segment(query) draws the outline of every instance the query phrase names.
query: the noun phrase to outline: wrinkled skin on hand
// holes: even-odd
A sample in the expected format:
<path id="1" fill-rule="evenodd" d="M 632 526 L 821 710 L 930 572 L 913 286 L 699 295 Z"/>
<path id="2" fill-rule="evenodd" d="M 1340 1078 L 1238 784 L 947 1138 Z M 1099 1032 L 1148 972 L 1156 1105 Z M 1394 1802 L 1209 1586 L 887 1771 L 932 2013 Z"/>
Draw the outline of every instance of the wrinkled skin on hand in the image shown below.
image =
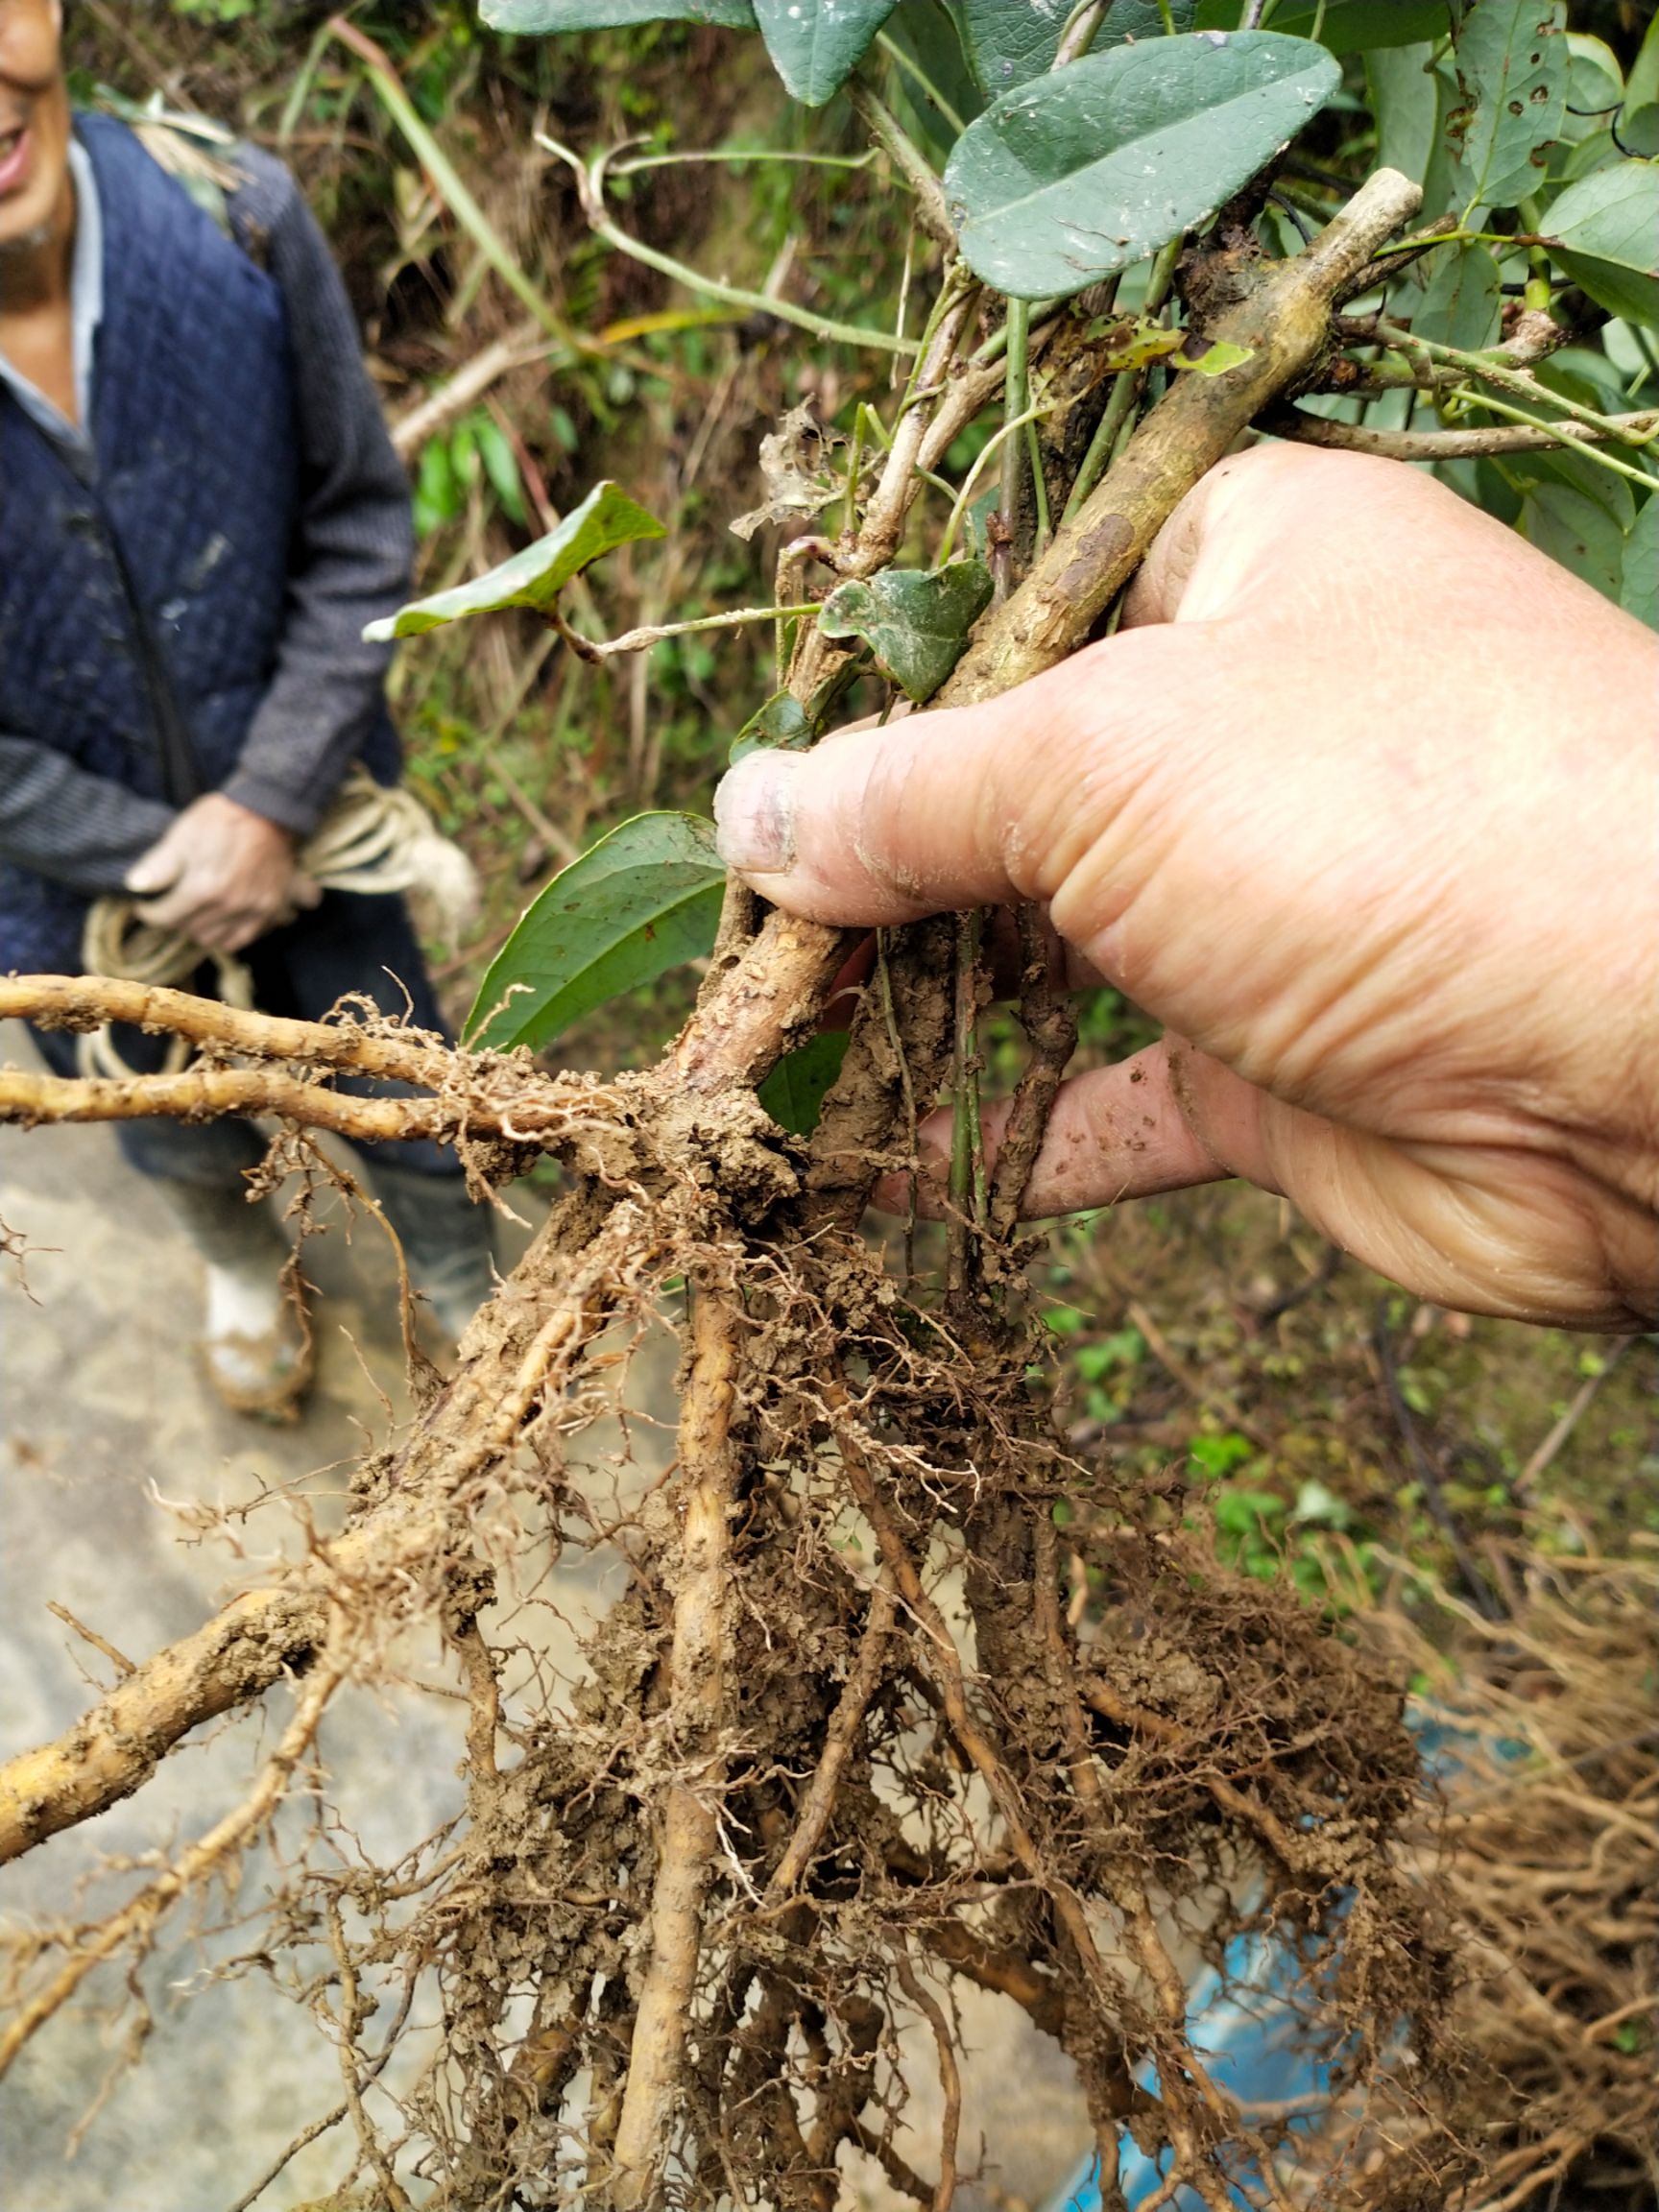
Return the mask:
<path id="1" fill-rule="evenodd" d="M 765 897 L 799 913 L 844 923 L 888 924 L 968 903 L 1041 900 L 1072 953 L 1168 1026 L 1157 1046 L 1064 1086 L 1022 1210 L 1043 1216 L 1237 1174 L 1287 1197 L 1329 1238 L 1420 1295 L 1465 1310 L 1594 1328 L 1651 1327 L 1659 1293 L 1659 638 L 1503 528 L 1412 469 L 1356 456 L 1272 445 L 1221 464 L 1183 504 L 1157 541 L 1116 637 L 999 700 L 834 739 L 811 755 L 756 754 L 726 779 L 717 805 L 727 856 Z M 933 1180 L 944 1183 L 950 1119 L 934 1115 L 924 1131 Z"/>
<path id="2" fill-rule="evenodd" d="M 209 951 L 236 952 L 304 907 L 315 907 L 322 894 L 296 867 L 294 840 L 287 830 L 220 793 L 209 793 L 181 810 L 161 838 L 128 871 L 126 889 L 140 899 L 140 917 L 158 927 L 180 928 Z"/>

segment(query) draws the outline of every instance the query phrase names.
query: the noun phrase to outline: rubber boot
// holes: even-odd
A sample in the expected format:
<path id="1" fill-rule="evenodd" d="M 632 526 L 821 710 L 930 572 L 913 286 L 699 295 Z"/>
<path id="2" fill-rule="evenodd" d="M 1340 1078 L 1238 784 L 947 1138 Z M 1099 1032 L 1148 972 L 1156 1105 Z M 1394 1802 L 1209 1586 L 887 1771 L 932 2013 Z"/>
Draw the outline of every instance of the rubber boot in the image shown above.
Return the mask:
<path id="1" fill-rule="evenodd" d="M 280 1424 L 295 1420 L 315 1374 L 311 1338 L 280 1279 L 291 1250 L 264 1204 L 251 1204 L 242 1190 L 157 1178 L 154 1185 L 183 1226 L 205 1263 L 204 1319 L 200 1348 L 208 1380 L 226 1407 L 245 1416 Z"/>
<path id="2" fill-rule="evenodd" d="M 374 1192 L 402 1246 L 412 1290 L 424 1302 L 435 1333 L 452 1349 L 479 1306 L 493 1294 L 495 1285 L 493 1262 L 493 1214 L 490 1207 L 470 1200 L 461 1175 L 437 1175 L 386 1165 L 377 1159 L 371 1169 Z"/>

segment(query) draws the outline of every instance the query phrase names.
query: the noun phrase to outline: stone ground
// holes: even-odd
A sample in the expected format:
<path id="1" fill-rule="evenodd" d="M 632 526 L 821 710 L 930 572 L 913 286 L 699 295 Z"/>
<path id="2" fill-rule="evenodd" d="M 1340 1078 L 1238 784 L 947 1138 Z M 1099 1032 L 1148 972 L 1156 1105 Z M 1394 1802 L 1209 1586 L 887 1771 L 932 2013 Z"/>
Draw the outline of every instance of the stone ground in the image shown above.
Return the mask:
<path id="1" fill-rule="evenodd" d="M 371 1227 L 347 1239 L 338 1221 L 307 1250 L 307 1273 L 322 1288 L 320 1384 L 303 1425 L 283 1431 L 253 1427 L 222 1411 L 200 1384 L 191 1351 L 197 1294 L 196 1265 L 156 1194 L 125 1169 L 107 1128 L 0 1129 L 0 1220 L 27 1240 L 26 1283 L 0 1265 L 0 1500 L 4 1535 L 0 1647 L 0 1754 L 58 1735 L 110 1678 L 111 1665 L 47 1608 L 55 1599 L 122 1651 L 139 1658 L 194 1628 L 248 1574 L 220 1536 L 196 1537 L 181 1507 L 244 1505 L 279 1484 L 303 1487 L 325 1527 L 337 1518 L 345 1466 L 404 1409 L 388 1255 Z M 204 1979 L 203 1966 L 237 1952 L 236 1932 L 203 1931 L 182 1911 L 169 1920 L 140 1980 L 154 2020 L 139 2066 L 118 2066 L 135 2014 L 118 1971 L 100 1972 L 29 2047 L 0 2088 L 0 2212 L 228 2212 L 302 2128 L 339 2099 L 337 2057 L 312 2022 L 255 1962 L 237 1980 Z M 139 1796 L 0 1871 L 0 1932 L 96 1915 L 132 1890 L 135 1863 L 197 1837 L 246 1789 L 256 1748 L 282 1722 L 280 1693 L 265 1712 L 228 1722 L 170 1760 Z M 964 2081 L 963 2170 L 972 2171 L 983 2137 L 1000 2163 L 957 2196 L 958 2212 L 1038 2204 L 1069 2176 L 1086 2131 L 1057 2054 L 1022 2036 L 995 1999 L 964 2019 L 973 2053 Z M 387 1858 L 424 1836 L 460 1806 L 458 1708 L 427 1695 L 341 1698 L 322 1734 L 331 1791 L 368 1849 Z M 335 2186 L 349 2157 L 341 2128 L 300 2153 L 257 2203 L 283 2212 Z M 617 1569 L 585 1560 L 556 1589 L 548 1655 L 568 1660 L 572 1630 L 616 1582 Z M 294 1527 L 279 1503 L 240 1526 L 252 1559 L 278 1551 Z M 672 1343 L 659 1331 L 643 1387 L 671 1415 Z M 253 1910 L 269 1862 L 250 1859 L 238 1905 Z M 29 1059 L 28 1043 L 12 1029 L 0 1036 L 0 1058 Z"/>

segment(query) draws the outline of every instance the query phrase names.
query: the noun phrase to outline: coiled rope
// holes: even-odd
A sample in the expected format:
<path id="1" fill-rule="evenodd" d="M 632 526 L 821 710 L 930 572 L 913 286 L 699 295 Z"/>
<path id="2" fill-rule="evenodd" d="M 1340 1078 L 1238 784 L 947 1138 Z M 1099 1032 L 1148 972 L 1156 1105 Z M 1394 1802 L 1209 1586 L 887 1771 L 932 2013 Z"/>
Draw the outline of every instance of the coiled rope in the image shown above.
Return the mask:
<path id="1" fill-rule="evenodd" d="M 353 766 L 323 821 L 296 855 L 296 869 L 325 890 L 372 894 L 405 893 L 421 935 L 453 945 L 478 908 L 478 882 L 472 864 L 460 847 L 442 833 L 423 805 L 406 788 L 381 786 L 360 766 Z M 180 928 L 160 928 L 143 920 L 133 900 L 115 896 L 99 899 L 89 910 L 83 939 L 84 973 L 172 988 L 186 984 L 206 964 L 213 968 L 215 996 L 228 1005 L 247 1010 L 253 1004 L 252 973 L 242 959 L 204 949 Z M 78 1040 L 78 1065 L 85 1075 L 128 1077 L 137 1072 L 123 1060 L 108 1024 Z M 175 1074 L 188 1063 L 192 1046 L 177 1035 L 170 1040 L 162 1071 Z"/>

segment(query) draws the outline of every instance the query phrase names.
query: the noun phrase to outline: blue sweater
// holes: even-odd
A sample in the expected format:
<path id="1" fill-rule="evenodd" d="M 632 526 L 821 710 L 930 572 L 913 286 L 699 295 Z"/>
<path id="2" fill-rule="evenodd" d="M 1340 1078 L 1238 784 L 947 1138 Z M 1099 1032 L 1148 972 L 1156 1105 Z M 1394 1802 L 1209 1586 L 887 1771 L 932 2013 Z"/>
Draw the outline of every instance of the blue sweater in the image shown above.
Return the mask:
<path id="1" fill-rule="evenodd" d="M 287 172 L 267 156 L 240 149 L 229 239 L 119 122 L 83 116 L 77 130 L 93 165 L 104 226 L 104 312 L 92 375 L 89 442 L 56 437 L 0 385 L 0 969 L 75 973 L 88 897 L 118 888 L 127 869 L 193 796 L 217 788 L 301 835 L 316 824 L 353 757 L 391 778 L 397 749 L 383 699 L 385 651 L 361 643 L 362 626 L 407 596 L 410 541 L 406 481 L 386 434 L 338 276 Z"/>

